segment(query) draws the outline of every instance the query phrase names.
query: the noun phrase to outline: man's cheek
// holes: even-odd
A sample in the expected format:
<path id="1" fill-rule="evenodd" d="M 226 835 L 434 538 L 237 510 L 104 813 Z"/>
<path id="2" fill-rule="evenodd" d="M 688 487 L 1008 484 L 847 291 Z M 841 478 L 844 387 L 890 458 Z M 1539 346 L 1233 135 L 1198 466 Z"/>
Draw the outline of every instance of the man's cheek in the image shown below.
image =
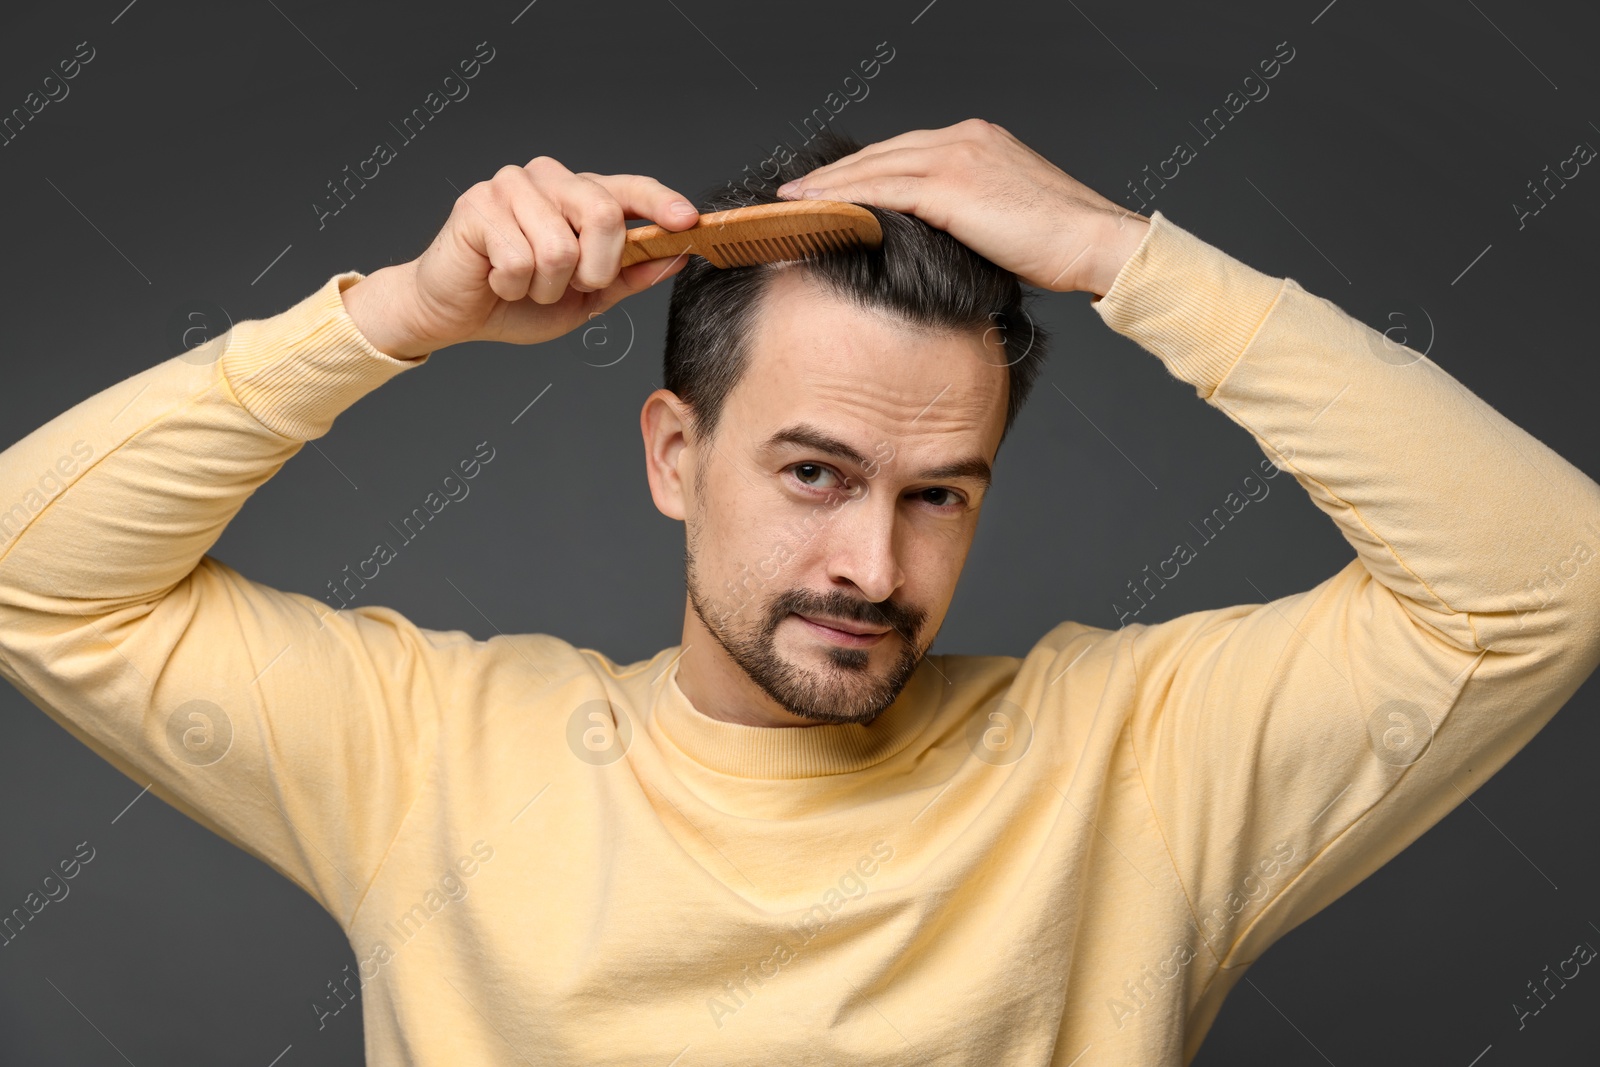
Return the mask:
<path id="1" fill-rule="evenodd" d="M 767 556 L 758 563 L 755 568 L 757 575 L 765 581 L 773 580 L 782 567 L 775 553 Z"/>

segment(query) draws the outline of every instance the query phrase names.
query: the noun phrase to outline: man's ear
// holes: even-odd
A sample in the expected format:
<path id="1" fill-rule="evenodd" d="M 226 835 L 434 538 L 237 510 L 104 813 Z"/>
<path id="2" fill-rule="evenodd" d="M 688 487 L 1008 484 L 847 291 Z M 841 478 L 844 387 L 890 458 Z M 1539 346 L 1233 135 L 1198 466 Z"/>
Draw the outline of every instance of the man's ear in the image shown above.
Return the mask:
<path id="1" fill-rule="evenodd" d="M 658 389 L 647 397 L 641 410 L 640 423 L 645 450 L 646 471 L 653 500 L 659 511 L 667 517 L 683 521 L 688 513 L 687 485 L 692 481 L 695 450 L 688 440 L 688 413 L 686 405 L 670 390 Z"/>

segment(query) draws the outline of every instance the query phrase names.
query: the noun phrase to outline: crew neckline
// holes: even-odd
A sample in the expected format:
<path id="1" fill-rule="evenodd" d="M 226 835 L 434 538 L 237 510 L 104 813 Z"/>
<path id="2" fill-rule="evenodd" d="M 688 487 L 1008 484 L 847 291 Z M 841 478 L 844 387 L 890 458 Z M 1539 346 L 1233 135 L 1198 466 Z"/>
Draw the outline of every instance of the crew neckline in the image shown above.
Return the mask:
<path id="1" fill-rule="evenodd" d="M 879 764 L 901 752 L 932 720 L 942 704 L 947 684 L 931 661 L 926 655 L 896 701 L 870 725 L 827 723 L 803 727 L 760 727 L 717 720 L 697 710 L 678 685 L 677 673 L 681 655 L 674 649 L 674 661 L 664 674 L 654 701 L 653 720 L 668 739 L 692 761 L 719 773 L 745 778 L 796 779 L 854 772 Z"/>

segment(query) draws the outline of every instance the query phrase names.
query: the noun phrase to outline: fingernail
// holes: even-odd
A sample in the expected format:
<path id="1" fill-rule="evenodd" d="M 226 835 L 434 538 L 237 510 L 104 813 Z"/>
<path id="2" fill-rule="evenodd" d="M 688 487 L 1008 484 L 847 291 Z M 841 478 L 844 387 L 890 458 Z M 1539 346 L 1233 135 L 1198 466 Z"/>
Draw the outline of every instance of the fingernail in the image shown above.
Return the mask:
<path id="1" fill-rule="evenodd" d="M 823 197 L 827 190 L 818 188 L 809 188 L 800 194 L 802 198 L 812 199 Z"/>
<path id="2" fill-rule="evenodd" d="M 777 193 L 781 196 L 793 195 L 799 184 L 799 180 L 793 180 L 782 185 L 777 189 Z"/>
<path id="3" fill-rule="evenodd" d="M 691 215 L 697 213 L 695 208 L 689 203 L 682 200 L 671 202 L 669 208 L 672 213 L 678 215 Z"/>

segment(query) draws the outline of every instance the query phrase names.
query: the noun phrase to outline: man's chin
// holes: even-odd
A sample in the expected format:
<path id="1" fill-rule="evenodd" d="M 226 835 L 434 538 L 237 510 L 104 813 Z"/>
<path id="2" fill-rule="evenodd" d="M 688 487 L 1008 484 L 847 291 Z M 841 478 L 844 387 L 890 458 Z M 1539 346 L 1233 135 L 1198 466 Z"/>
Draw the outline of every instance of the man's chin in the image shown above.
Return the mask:
<path id="1" fill-rule="evenodd" d="M 858 669 L 843 667 L 831 660 L 828 650 L 814 646 L 779 654 L 788 670 L 785 688 L 790 699 L 782 702 L 791 713 L 819 722 L 840 723 L 844 722 L 871 723 L 888 705 L 883 701 L 884 691 L 890 680 L 884 673 L 885 669 Z M 795 691 L 796 680 L 804 688 L 804 696 Z"/>

